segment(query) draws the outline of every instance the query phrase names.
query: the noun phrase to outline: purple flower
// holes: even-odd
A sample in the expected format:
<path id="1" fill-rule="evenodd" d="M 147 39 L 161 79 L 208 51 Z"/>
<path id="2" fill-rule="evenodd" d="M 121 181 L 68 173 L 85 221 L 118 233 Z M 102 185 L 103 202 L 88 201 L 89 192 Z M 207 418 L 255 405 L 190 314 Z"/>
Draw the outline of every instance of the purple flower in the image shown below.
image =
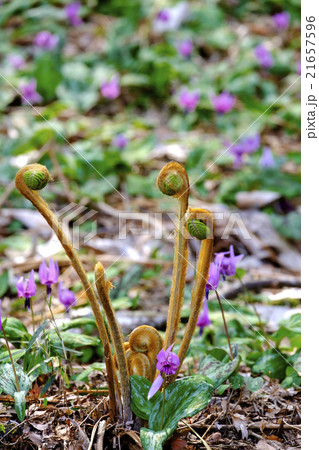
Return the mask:
<path id="1" fill-rule="evenodd" d="M 280 29 L 287 29 L 289 26 L 290 19 L 290 15 L 288 12 L 282 11 L 284 12 L 278 13 L 273 15 L 273 19 L 274 25 Z"/>
<path id="2" fill-rule="evenodd" d="M 195 91 L 189 91 L 187 88 L 183 87 L 179 95 L 179 104 L 181 108 L 185 110 L 185 112 L 190 112 L 195 110 L 199 101 L 200 97 L 200 96 L 199 92 Z"/>
<path id="3" fill-rule="evenodd" d="M 30 274 L 30 275 L 29 279 L 23 280 L 25 279 L 21 276 L 16 284 L 17 291 L 20 298 L 23 297 L 25 298 L 25 308 L 30 309 L 30 298 L 34 296 L 35 296 L 37 289 L 36 284 L 34 280 L 34 270 L 32 270 Z"/>
<path id="4" fill-rule="evenodd" d="M 239 169 L 243 164 L 243 156 L 245 153 L 248 154 L 255 152 L 260 146 L 260 134 L 255 134 L 257 135 L 250 136 L 243 138 L 229 148 L 231 152 L 234 156 L 234 167 L 235 169 Z"/>
<path id="5" fill-rule="evenodd" d="M 119 76 L 114 75 L 111 80 L 102 84 L 101 87 L 101 92 L 102 96 L 109 99 L 113 99 L 117 98 L 120 94 Z"/>
<path id="6" fill-rule="evenodd" d="M 45 50 L 50 50 L 54 49 L 57 45 L 59 40 L 59 36 L 55 35 L 50 32 L 45 30 L 38 33 L 37 34 L 34 39 L 34 45 Z"/>
<path id="7" fill-rule="evenodd" d="M 48 268 L 46 264 L 44 259 L 39 268 L 39 279 L 41 283 L 42 284 L 47 286 L 47 294 L 50 295 L 51 293 L 51 285 L 57 282 L 58 281 L 59 273 L 59 268 L 58 263 L 54 262 L 54 261 L 51 257 Z"/>
<path id="8" fill-rule="evenodd" d="M 58 293 L 60 302 L 64 305 L 65 309 L 67 310 L 71 307 L 76 303 L 76 299 L 75 295 L 72 291 L 65 288 L 63 288 L 62 282 L 60 282 L 58 288 Z"/>
<path id="9" fill-rule="evenodd" d="M 209 312 L 208 307 L 207 298 L 204 298 L 203 306 L 203 310 L 201 314 L 200 314 L 198 318 L 197 325 L 198 326 L 200 327 L 199 335 L 200 337 L 203 333 L 203 331 L 204 327 L 208 326 L 212 323 L 211 322 L 209 318 Z"/>
<path id="10" fill-rule="evenodd" d="M 264 147 L 262 152 L 262 156 L 259 162 L 261 167 L 264 168 L 270 168 L 275 166 L 275 162 L 271 149 L 268 147 Z"/>
<path id="11" fill-rule="evenodd" d="M 124 134 L 120 133 L 113 138 L 112 142 L 112 146 L 113 146 L 121 150 L 123 150 L 127 145 L 129 141 L 127 137 Z"/>
<path id="12" fill-rule="evenodd" d="M 243 165 L 243 160 L 242 158 L 245 152 L 245 148 L 240 142 L 236 144 L 231 146 L 230 150 L 231 152 L 234 156 L 234 160 L 233 165 L 234 169 L 240 169 Z"/>
<path id="13" fill-rule="evenodd" d="M 193 51 L 193 44 L 191 39 L 188 39 L 181 42 L 177 45 L 177 49 L 180 55 L 185 58 L 189 58 Z"/>
<path id="14" fill-rule="evenodd" d="M 168 31 L 174 31 L 178 29 L 185 20 L 187 20 L 189 13 L 189 6 L 186 0 L 178 3 L 172 7 L 163 9 L 158 13 L 153 23 L 153 31 L 156 33 L 162 33 Z"/>
<path id="15" fill-rule="evenodd" d="M 168 21 L 170 17 L 169 11 L 168 9 L 164 9 L 160 11 L 159 12 L 157 15 L 157 19 L 160 21 L 166 22 Z"/>
<path id="16" fill-rule="evenodd" d="M 81 24 L 82 20 L 80 16 L 81 2 L 77 1 L 76 1 L 67 5 L 64 10 L 67 18 L 71 25 L 75 27 Z"/>
<path id="17" fill-rule="evenodd" d="M 206 299 L 208 296 L 208 291 L 213 290 L 217 290 L 219 283 L 221 272 L 221 262 L 222 258 L 221 258 L 217 260 L 219 261 L 212 262 L 209 269 L 208 279 L 206 285 Z"/>
<path id="18" fill-rule="evenodd" d="M 271 52 L 265 48 L 262 44 L 261 44 L 256 47 L 255 48 L 254 53 L 257 60 L 260 65 L 265 68 L 271 68 L 273 65 L 273 58 Z"/>
<path id="19" fill-rule="evenodd" d="M 161 387 L 164 381 L 164 380 L 161 374 L 164 374 L 164 376 L 174 375 L 179 366 L 179 358 L 177 354 L 170 352 L 174 344 L 172 344 L 166 351 L 163 349 L 158 353 L 157 358 L 157 363 L 156 367 L 160 374 L 156 378 L 153 383 L 149 391 L 148 396 L 148 400 L 155 395 L 155 394 Z"/>
<path id="20" fill-rule="evenodd" d="M 225 280 L 226 275 L 227 276 L 234 276 L 236 272 L 236 267 L 239 262 L 240 262 L 244 255 L 242 254 L 235 256 L 234 251 L 233 245 L 231 245 L 229 251 L 227 252 L 223 252 L 215 253 L 215 264 L 219 264 L 220 266 L 220 273 Z"/>
<path id="21" fill-rule="evenodd" d="M 9 55 L 8 56 L 8 64 L 11 65 L 14 69 L 18 70 L 23 69 L 26 65 L 24 58 L 20 55 L 16 54 L 11 54 Z"/>
<path id="22" fill-rule="evenodd" d="M 35 79 L 31 79 L 28 84 L 21 85 L 20 88 L 22 100 L 23 105 L 24 104 L 30 104 L 39 103 L 42 101 L 42 97 L 36 92 L 37 83 Z"/>
<path id="23" fill-rule="evenodd" d="M 232 110 L 235 104 L 236 100 L 236 98 L 226 91 L 223 91 L 220 95 L 216 96 L 212 96 L 211 99 L 212 104 L 217 113 L 222 114 L 228 113 L 228 112 Z"/>
<path id="24" fill-rule="evenodd" d="M 241 140 L 241 144 L 243 147 L 245 152 L 248 153 L 252 153 L 256 151 L 260 147 L 260 143 L 261 137 L 260 139 L 260 134 L 256 134 L 256 135 L 246 137 Z"/>

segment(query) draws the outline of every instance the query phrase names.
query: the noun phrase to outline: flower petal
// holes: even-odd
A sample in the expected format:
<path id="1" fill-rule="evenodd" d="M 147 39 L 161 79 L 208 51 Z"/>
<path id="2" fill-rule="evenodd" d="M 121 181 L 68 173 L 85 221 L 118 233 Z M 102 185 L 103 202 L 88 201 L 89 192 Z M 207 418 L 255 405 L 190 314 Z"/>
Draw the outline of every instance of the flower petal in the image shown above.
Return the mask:
<path id="1" fill-rule="evenodd" d="M 160 374 L 159 374 L 154 381 L 149 391 L 147 399 L 150 400 L 150 398 L 152 398 L 161 387 L 164 381 L 164 380 Z"/>
<path id="2" fill-rule="evenodd" d="M 21 276 L 18 280 L 16 284 L 16 286 L 19 298 L 20 297 L 24 297 L 24 290 L 23 281 L 23 277 Z"/>
<path id="3" fill-rule="evenodd" d="M 172 349 L 174 345 L 174 343 L 170 345 L 165 352 L 165 359 L 167 359 L 169 355 L 170 354 Z"/>
<path id="4" fill-rule="evenodd" d="M 34 277 L 34 271 L 32 268 L 30 275 L 28 286 L 28 292 L 30 297 L 31 297 L 35 296 L 37 289 L 36 282 L 35 284 Z"/>
<path id="5" fill-rule="evenodd" d="M 43 258 L 43 261 L 40 266 L 39 269 L 39 279 L 41 283 L 41 284 L 45 284 L 45 283 L 47 279 L 47 270 L 45 261 Z"/>

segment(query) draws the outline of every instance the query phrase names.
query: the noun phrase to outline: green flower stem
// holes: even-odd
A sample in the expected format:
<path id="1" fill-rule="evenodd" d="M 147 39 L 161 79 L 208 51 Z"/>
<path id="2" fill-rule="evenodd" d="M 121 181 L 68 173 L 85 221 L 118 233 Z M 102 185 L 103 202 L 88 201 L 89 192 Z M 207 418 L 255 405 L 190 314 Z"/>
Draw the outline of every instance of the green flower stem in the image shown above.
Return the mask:
<path id="1" fill-rule="evenodd" d="M 7 349 L 9 354 L 9 356 L 12 366 L 16 382 L 17 391 L 20 392 L 20 386 L 19 382 L 15 368 L 14 362 L 12 356 L 9 345 L 7 337 L 3 326 L 2 329 L 3 334 L 6 344 Z"/>
<path id="2" fill-rule="evenodd" d="M 160 428 L 162 431 L 163 427 L 164 417 L 165 399 L 166 382 L 166 376 L 164 372 L 163 392 L 162 409 L 161 424 Z"/>
<path id="3" fill-rule="evenodd" d="M 255 313 L 258 319 L 260 329 L 265 337 L 265 330 L 259 313 L 258 313 L 257 309 L 249 292 L 242 280 L 242 279 L 236 272 L 236 276 L 240 283 L 246 295 L 247 301 L 248 299 L 248 304 L 252 305 Z M 269 344 L 267 340 L 265 340 L 265 342 L 268 348 L 270 348 Z"/>
<path id="4" fill-rule="evenodd" d="M 35 322 L 34 313 L 33 306 L 33 302 L 30 298 L 30 306 L 32 318 L 33 333 L 35 333 Z"/>
<path id="5" fill-rule="evenodd" d="M 67 356 L 64 344 L 63 339 L 59 330 L 56 323 L 53 312 L 51 306 L 52 294 L 51 292 L 49 299 L 49 301 L 46 294 L 45 300 L 49 308 L 54 326 L 57 334 L 61 342 L 62 347 L 64 355 L 64 357 L 67 361 Z"/>
<path id="6" fill-rule="evenodd" d="M 230 352 L 230 356 L 233 361 L 234 357 L 232 351 L 229 334 L 227 324 L 226 322 L 224 313 L 222 305 L 219 294 L 218 293 L 216 289 L 215 293 L 216 293 L 217 300 L 218 298 L 219 305 L 222 315 L 224 326 L 225 331 L 227 338 L 229 348 Z"/>

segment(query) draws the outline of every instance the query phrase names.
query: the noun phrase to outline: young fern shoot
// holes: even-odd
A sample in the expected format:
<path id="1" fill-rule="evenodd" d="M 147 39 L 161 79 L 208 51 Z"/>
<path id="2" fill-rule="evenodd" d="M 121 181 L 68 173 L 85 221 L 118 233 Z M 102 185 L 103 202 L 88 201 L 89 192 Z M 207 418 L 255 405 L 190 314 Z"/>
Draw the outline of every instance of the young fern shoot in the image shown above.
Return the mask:
<path id="1" fill-rule="evenodd" d="M 117 360 L 123 402 L 123 414 L 124 424 L 132 420 L 132 413 L 130 405 L 130 387 L 128 365 L 125 353 L 124 345 L 124 341 L 121 329 L 116 318 L 109 294 L 110 289 L 114 286 L 106 279 L 103 265 L 99 261 L 95 267 L 95 280 L 100 300 L 105 312 Z"/>
<path id="2" fill-rule="evenodd" d="M 187 266 L 187 240 L 185 237 L 185 214 L 188 208 L 189 186 L 189 182 L 187 174 L 184 168 L 179 164 L 175 162 L 171 162 L 166 164 L 159 174 L 157 180 L 157 184 L 162 193 L 169 196 L 172 196 L 178 199 L 179 206 L 178 217 L 178 226 L 176 231 L 174 251 L 174 260 L 172 284 L 167 321 L 167 326 L 164 344 L 165 349 L 175 342 L 178 327 L 180 320 L 184 291 Z"/>
<path id="3" fill-rule="evenodd" d="M 37 191 L 45 187 L 48 182 L 52 180 L 49 171 L 45 166 L 38 164 L 32 164 L 24 167 L 19 170 L 15 178 L 15 183 L 18 190 L 22 195 L 30 201 L 41 214 L 56 234 L 80 279 L 91 305 L 96 321 L 105 354 L 110 356 L 105 358 L 107 374 L 109 384 L 110 404 L 110 410 L 111 414 L 115 419 L 116 411 L 116 400 L 115 391 L 117 384 L 114 377 L 116 372 L 112 373 L 111 362 L 112 357 L 110 344 L 100 308 L 93 288 L 89 281 L 79 257 L 70 240 L 63 230 L 61 223 L 54 213 L 50 209 L 45 200 L 41 197 Z"/>
<path id="4" fill-rule="evenodd" d="M 205 209 L 197 208 L 189 208 L 186 215 L 188 232 L 194 237 L 202 241 L 197 265 L 195 282 L 191 294 L 191 305 L 189 319 L 184 334 L 178 354 L 180 365 L 174 376 L 170 381 L 171 382 L 175 380 L 185 357 L 193 335 L 195 331 L 204 296 L 213 249 L 213 238 L 214 234 L 213 225 L 213 219 L 211 213 Z"/>

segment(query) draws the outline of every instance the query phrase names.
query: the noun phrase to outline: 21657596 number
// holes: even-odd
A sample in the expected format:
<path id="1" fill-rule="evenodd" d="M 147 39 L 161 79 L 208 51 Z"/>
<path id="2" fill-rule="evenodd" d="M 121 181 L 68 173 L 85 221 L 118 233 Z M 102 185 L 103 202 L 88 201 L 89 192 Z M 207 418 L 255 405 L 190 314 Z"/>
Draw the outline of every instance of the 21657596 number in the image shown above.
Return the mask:
<path id="1" fill-rule="evenodd" d="M 306 65 L 306 78 L 315 78 L 315 67 L 316 55 L 315 40 L 316 36 L 315 32 L 316 28 L 315 23 L 315 16 L 309 16 L 305 18 L 307 23 L 306 26 L 306 63 L 310 63 L 312 65 Z"/>

